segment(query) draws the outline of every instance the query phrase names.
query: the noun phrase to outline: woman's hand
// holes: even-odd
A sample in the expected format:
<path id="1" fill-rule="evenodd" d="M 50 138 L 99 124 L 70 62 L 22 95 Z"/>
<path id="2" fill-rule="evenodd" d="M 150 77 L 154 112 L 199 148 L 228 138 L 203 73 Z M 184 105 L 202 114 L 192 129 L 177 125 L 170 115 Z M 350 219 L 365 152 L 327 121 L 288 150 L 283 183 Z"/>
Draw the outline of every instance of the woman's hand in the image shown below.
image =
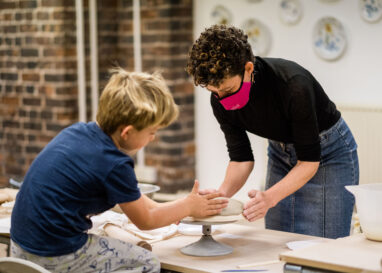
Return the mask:
<path id="1" fill-rule="evenodd" d="M 210 193 L 200 194 L 199 189 L 199 182 L 195 179 L 195 183 L 191 192 L 186 198 L 190 205 L 190 216 L 200 218 L 209 216 L 214 215 L 220 213 L 222 209 L 226 207 L 228 203 L 228 199 L 214 199 L 224 195 L 216 190 Z"/>
<path id="2" fill-rule="evenodd" d="M 273 201 L 266 192 L 259 191 L 255 190 L 252 190 L 248 192 L 248 196 L 252 199 L 245 204 L 244 208 L 243 215 L 248 221 L 252 222 L 259 219 L 263 218 L 266 214 L 270 208 L 274 206 Z"/>

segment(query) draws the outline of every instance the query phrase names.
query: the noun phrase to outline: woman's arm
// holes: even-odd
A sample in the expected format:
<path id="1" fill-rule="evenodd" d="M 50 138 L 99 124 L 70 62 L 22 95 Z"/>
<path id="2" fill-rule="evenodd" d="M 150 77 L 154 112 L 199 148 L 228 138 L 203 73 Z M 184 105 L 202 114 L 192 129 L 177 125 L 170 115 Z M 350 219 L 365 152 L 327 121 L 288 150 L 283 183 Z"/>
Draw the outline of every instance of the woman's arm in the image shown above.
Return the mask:
<path id="1" fill-rule="evenodd" d="M 226 197 L 232 197 L 236 192 L 240 190 L 245 183 L 254 167 L 254 161 L 250 161 L 240 162 L 231 161 L 228 165 L 226 170 L 226 174 L 224 180 L 218 190 L 214 189 L 203 189 L 198 192 L 203 195 L 212 193 L 216 192 L 220 192 Z"/>
<path id="2" fill-rule="evenodd" d="M 314 176 L 317 171 L 319 166 L 319 162 L 298 161 L 298 162 L 284 178 L 270 188 L 263 192 L 254 190 L 251 190 L 248 194 L 251 199 L 244 207 L 244 211 L 243 214 L 249 221 L 253 221 L 261 218 L 265 216 L 269 208 L 276 206 L 281 200 L 293 193 L 299 189 L 304 185 Z"/>
<path id="3" fill-rule="evenodd" d="M 231 161 L 228 165 L 226 170 L 226 174 L 223 182 L 219 189 L 220 192 L 224 194 L 224 196 L 228 197 L 232 197 L 234 194 L 240 190 L 247 180 L 254 167 L 254 161 L 237 162 Z"/>

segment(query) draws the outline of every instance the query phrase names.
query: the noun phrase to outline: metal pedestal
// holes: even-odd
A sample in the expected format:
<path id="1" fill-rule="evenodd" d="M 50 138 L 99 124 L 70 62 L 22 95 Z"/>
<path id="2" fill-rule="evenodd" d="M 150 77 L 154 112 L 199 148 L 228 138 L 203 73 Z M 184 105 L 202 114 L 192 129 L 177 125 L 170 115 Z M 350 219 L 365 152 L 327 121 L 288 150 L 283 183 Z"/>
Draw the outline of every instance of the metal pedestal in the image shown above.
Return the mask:
<path id="1" fill-rule="evenodd" d="M 180 249 L 183 254 L 193 256 L 200 256 L 204 257 L 225 255 L 229 254 L 233 252 L 233 248 L 227 245 L 218 242 L 213 239 L 211 235 L 211 224 L 203 224 L 202 229 L 203 234 L 199 241 L 186 246 Z"/>

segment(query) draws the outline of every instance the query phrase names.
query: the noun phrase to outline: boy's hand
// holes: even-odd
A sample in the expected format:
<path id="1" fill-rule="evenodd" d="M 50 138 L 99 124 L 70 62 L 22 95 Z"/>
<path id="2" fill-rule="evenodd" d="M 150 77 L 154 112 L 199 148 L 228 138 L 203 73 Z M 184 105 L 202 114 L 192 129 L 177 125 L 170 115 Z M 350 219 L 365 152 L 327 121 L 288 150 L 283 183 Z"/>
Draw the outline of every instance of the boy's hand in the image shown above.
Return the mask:
<path id="1" fill-rule="evenodd" d="M 187 197 L 190 205 L 190 216 L 200 218 L 209 216 L 214 215 L 221 212 L 222 209 L 226 207 L 228 203 L 228 199 L 214 199 L 223 196 L 223 194 L 217 191 L 209 193 L 203 195 L 199 193 L 199 182 L 195 179 L 195 183 L 191 192 Z"/>

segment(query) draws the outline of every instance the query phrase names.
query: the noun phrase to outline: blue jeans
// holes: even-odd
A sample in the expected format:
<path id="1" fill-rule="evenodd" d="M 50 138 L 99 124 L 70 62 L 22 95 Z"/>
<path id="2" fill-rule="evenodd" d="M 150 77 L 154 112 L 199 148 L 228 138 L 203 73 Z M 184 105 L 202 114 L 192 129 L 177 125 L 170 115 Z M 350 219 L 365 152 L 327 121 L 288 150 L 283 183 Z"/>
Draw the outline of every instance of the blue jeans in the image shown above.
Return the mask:
<path id="1" fill-rule="evenodd" d="M 359 168 L 357 150 L 357 145 L 351 132 L 344 120 L 340 118 L 338 122 L 329 129 L 320 133 L 321 156 L 320 163 L 317 173 L 301 188 L 293 194 L 280 201 L 275 207 L 270 209 L 265 218 L 266 228 L 271 229 L 330 238 L 335 238 L 348 236 L 350 232 L 351 219 L 354 205 L 354 197 L 343 186 L 348 185 L 357 185 L 359 181 Z M 285 144 L 270 140 L 268 148 L 268 163 L 266 183 L 266 188 L 268 189 L 282 179 L 298 162 L 293 144 Z"/>

